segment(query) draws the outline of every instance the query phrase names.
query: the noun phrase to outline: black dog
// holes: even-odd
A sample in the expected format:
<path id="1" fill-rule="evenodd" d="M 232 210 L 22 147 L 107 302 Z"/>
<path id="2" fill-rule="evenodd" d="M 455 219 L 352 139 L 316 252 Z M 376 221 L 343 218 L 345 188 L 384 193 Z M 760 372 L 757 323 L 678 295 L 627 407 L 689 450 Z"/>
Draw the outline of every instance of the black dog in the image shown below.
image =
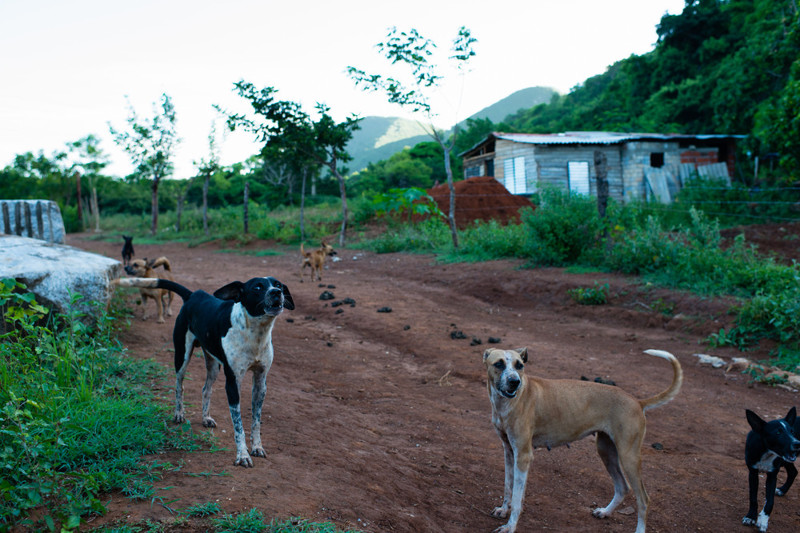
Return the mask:
<path id="1" fill-rule="evenodd" d="M 213 296 L 201 290 L 193 292 L 180 284 L 160 278 L 125 278 L 117 280 L 117 285 L 164 289 L 176 292 L 185 301 L 175 321 L 173 339 L 175 352 L 176 390 L 175 423 L 185 421 L 182 384 L 194 347 L 200 346 L 204 351 L 207 373 L 203 394 L 203 426 L 215 427 L 216 423 L 209 415 L 212 387 L 221 367 L 225 376 L 225 388 L 232 420 L 237 451 L 235 465 L 253 467 L 253 462 L 247 449 L 240 407 L 240 393 L 241 381 L 248 370 L 253 370 L 251 452 L 253 456 L 266 457 L 261 441 L 261 411 L 266 392 L 266 377 L 273 360 L 272 333 L 275 318 L 285 309 L 293 310 L 295 306 L 288 288 L 273 277 L 251 279 L 246 282 L 233 282 L 215 291 Z"/>
<path id="2" fill-rule="evenodd" d="M 132 242 L 133 238 L 132 236 L 124 236 L 123 234 L 124 244 L 122 250 L 123 265 L 128 266 L 131 260 L 134 255 L 134 250 Z"/>
<path id="3" fill-rule="evenodd" d="M 768 521 L 773 507 L 775 494 L 782 496 L 786 494 L 798 473 L 794 463 L 800 450 L 800 442 L 797 438 L 800 433 L 800 422 L 797 418 L 796 408 L 792 407 L 784 418 L 767 422 L 750 410 L 746 410 L 747 420 L 752 429 L 747 435 L 745 450 L 745 460 L 749 473 L 749 511 L 742 521 L 746 525 L 756 525 L 761 532 L 767 531 Z M 766 500 L 762 512 L 757 516 L 757 498 L 759 478 L 759 472 L 766 472 Z M 783 486 L 777 489 L 777 476 L 782 466 L 786 469 L 787 479 Z"/>

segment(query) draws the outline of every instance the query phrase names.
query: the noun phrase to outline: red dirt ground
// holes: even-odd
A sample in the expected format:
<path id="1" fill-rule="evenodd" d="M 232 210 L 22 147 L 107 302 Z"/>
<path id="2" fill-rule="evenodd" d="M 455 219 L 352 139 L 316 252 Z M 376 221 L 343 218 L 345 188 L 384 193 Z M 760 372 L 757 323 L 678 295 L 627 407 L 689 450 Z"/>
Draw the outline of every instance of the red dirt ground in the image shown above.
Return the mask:
<path id="1" fill-rule="evenodd" d="M 749 383 L 748 375 L 700 365 L 692 354 L 703 353 L 727 357 L 742 355 L 730 349 L 711 349 L 701 340 L 731 322 L 727 302 L 649 287 L 631 278 L 601 273 L 571 274 L 561 269 L 522 270 L 516 260 L 474 264 L 440 264 L 427 255 L 375 254 L 346 249 L 324 272 L 324 285 L 300 280 L 298 250 L 253 242 L 245 251 L 276 249 L 284 254 L 261 257 L 220 252 L 218 243 L 200 246 L 136 244 L 137 257 L 169 257 L 176 280 L 193 289 L 214 290 L 231 281 L 272 274 L 289 286 L 297 308 L 280 316 L 274 331 L 275 361 L 269 376 L 262 435 L 268 458 L 254 458 L 255 468 L 235 467 L 231 425 L 221 381 L 216 388 L 211 409 L 219 425 L 213 432 L 222 450 L 165 454 L 156 458 L 183 467 L 156 482 L 159 496 L 174 510 L 217 501 L 228 514 L 258 508 L 266 517 L 282 519 L 298 516 L 368 532 L 489 532 L 503 523 L 488 514 L 502 500 L 503 450 L 492 426 L 481 357 L 490 336 L 502 339 L 498 347 L 528 347 L 532 358 L 525 371 L 549 378 L 606 378 L 638 397 L 651 396 L 668 386 L 672 375 L 667 362 L 641 353 L 648 348 L 667 350 L 677 355 L 685 370 L 684 388 L 674 402 L 649 412 L 643 455 L 644 480 L 652 500 L 648 526 L 651 532 L 754 531 L 740 524 L 747 507 L 747 474 L 743 461 L 746 407 L 774 419 L 799 402 L 795 391 Z M 636 528 L 635 503 L 630 495 L 610 520 L 593 519 L 591 509 L 607 503 L 614 490 L 589 437 L 569 447 L 535 451 L 519 531 L 630 532 Z M 162 325 L 155 323 L 153 302 L 148 302 L 149 319 L 142 322 L 140 305 L 123 340 L 133 358 L 155 358 L 171 369 L 173 315 Z M 167 530 L 204 531 L 210 524 L 197 519 L 176 528 L 174 515 L 157 502 L 132 503 L 121 494 L 110 494 L 108 514 L 91 521 L 89 528 L 111 523 L 149 521 L 162 523 Z M 769 532 L 800 531 L 800 488 L 777 500 Z M 196 431 L 202 431 L 200 411 L 204 364 L 192 361 L 186 386 L 187 417 Z M 611 285 L 610 304 L 593 307 L 576 305 L 567 294 L 569 288 L 591 286 L 597 281 Z M 85 240 L 85 235 L 70 235 L 68 244 L 119 259 L 121 244 Z M 174 378 L 170 370 L 156 387 L 166 403 L 172 403 Z M 335 307 L 318 297 L 326 289 L 357 304 Z M 243 418 L 249 435 L 249 375 L 243 387 Z M 794 244 L 798 226 L 782 231 L 761 229 Z M 767 357 L 767 346 L 743 355 L 755 358 Z M 463 331 L 467 339 L 451 339 L 452 331 Z"/>

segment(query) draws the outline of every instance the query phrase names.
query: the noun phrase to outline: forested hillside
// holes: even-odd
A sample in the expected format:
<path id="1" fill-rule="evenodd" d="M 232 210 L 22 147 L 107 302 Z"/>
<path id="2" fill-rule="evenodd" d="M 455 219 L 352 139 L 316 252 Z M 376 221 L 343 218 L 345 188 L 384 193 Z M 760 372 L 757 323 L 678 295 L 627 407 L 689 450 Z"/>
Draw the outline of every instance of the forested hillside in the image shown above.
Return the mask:
<path id="1" fill-rule="evenodd" d="M 639 56 L 633 55 L 614 64 L 605 72 L 589 79 L 565 96 L 555 96 L 550 103 L 519 111 L 504 120 L 510 129 L 521 132 L 558 132 L 576 130 L 744 134 L 749 136 L 744 148 L 755 154 L 777 153 L 786 168 L 795 173 L 800 167 L 800 24 L 797 0 L 688 0 L 682 14 L 664 16 L 657 28 L 658 42 L 652 52 Z"/>

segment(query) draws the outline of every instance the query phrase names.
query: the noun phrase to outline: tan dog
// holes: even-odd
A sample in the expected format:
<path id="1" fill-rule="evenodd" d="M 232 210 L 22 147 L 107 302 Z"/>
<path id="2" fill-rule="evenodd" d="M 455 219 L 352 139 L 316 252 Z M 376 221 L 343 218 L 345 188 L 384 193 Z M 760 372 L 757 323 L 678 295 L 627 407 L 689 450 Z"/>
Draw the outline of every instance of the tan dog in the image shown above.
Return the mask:
<path id="1" fill-rule="evenodd" d="M 321 274 L 326 257 L 336 255 L 336 251 L 328 244 L 322 240 L 320 248 L 309 252 L 305 252 L 303 243 L 301 243 L 301 254 L 303 258 L 301 269 L 301 283 L 305 268 L 308 267 L 311 269 L 311 281 L 314 281 L 315 273 L 318 281 L 321 281 Z"/>
<path id="2" fill-rule="evenodd" d="M 566 444 L 595 433 L 597 450 L 614 483 L 614 497 L 606 507 L 594 509 L 593 516 L 600 518 L 608 517 L 620 503 L 631 487 L 635 495 L 638 511 L 637 533 L 645 533 L 647 510 L 649 499 L 641 479 L 641 448 L 646 428 L 645 411 L 669 402 L 677 395 L 682 385 L 683 375 L 680 364 L 671 353 L 649 349 L 645 353 L 667 359 L 673 367 L 673 382 L 667 390 L 651 398 L 640 400 L 613 386 L 579 380 L 551 380 L 525 376 L 523 369 L 528 360 L 527 347 L 517 350 L 488 349 L 483 356 L 488 376 L 487 386 L 492 408 L 492 420 L 503 444 L 505 455 L 505 485 L 502 505 L 494 509 L 492 515 L 499 518 L 509 517 L 508 522 L 495 531 L 502 533 L 514 533 L 520 516 L 529 467 L 535 447 L 551 447 Z"/>
<path id="3" fill-rule="evenodd" d="M 125 266 L 125 270 L 128 275 L 140 278 L 161 278 L 173 280 L 171 273 L 171 266 L 169 260 L 165 257 L 160 257 L 154 260 L 140 259 L 132 261 L 129 265 Z M 146 299 L 149 298 L 155 302 L 157 309 L 158 316 L 157 323 L 165 323 L 164 310 L 166 309 L 166 316 L 172 316 L 171 305 L 173 298 L 173 293 L 166 289 L 144 288 L 140 288 L 143 310 L 142 320 L 146 320 Z M 154 269 L 162 265 L 165 272 L 161 275 L 156 274 Z"/>

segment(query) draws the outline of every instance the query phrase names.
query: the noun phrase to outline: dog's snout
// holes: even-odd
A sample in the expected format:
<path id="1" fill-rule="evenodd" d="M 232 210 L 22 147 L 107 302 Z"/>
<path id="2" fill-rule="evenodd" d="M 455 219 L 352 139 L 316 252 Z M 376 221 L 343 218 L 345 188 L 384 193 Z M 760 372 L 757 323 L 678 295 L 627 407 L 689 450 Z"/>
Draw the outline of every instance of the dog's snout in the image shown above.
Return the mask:
<path id="1" fill-rule="evenodd" d="M 507 386 L 510 392 L 516 391 L 519 388 L 521 381 L 519 377 L 515 375 L 515 376 L 510 376 L 507 382 Z"/>

